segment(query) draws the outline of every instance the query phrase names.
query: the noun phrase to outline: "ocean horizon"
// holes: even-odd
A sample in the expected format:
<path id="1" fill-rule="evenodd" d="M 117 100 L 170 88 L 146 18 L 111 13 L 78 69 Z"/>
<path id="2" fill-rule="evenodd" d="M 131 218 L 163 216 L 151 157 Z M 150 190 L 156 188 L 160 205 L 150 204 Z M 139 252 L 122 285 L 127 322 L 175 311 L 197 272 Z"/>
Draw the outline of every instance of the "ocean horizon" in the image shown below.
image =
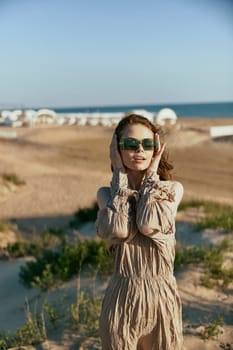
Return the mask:
<path id="1" fill-rule="evenodd" d="M 75 114 L 82 113 L 86 114 L 99 113 L 99 114 L 103 113 L 107 114 L 122 113 L 124 114 L 133 111 L 137 111 L 139 112 L 145 110 L 154 114 L 155 116 L 162 108 L 169 108 L 175 111 L 178 117 L 187 118 L 233 118 L 233 102 L 203 102 L 199 103 L 173 103 L 151 104 L 145 104 L 113 105 L 91 106 L 68 106 L 60 107 L 43 105 L 37 106 L 16 105 L 12 106 L 0 103 L 0 113 L 5 110 L 11 111 L 16 110 L 23 110 L 21 111 L 31 110 L 48 109 L 53 110 L 57 113 L 64 114 Z"/>
<path id="2" fill-rule="evenodd" d="M 191 118 L 225 118 L 229 118 L 233 117 L 233 102 L 215 102 L 211 103 L 194 103 L 160 104 L 146 104 L 124 105 L 101 106 L 83 107 L 56 107 L 52 108 L 55 112 L 60 113 L 117 113 L 122 112 L 124 113 L 137 110 L 145 110 L 156 114 L 163 108 L 170 108 L 174 110 L 178 117 Z"/>

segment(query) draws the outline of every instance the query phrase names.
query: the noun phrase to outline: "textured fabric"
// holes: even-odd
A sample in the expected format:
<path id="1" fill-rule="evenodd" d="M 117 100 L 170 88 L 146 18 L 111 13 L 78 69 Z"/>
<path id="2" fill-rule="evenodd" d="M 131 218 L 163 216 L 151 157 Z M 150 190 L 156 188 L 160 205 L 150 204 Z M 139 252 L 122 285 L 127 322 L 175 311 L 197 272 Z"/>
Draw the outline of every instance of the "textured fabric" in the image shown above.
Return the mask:
<path id="1" fill-rule="evenodd" d="M 108 239 L 109 247 L 114 259 L 114 271 L 103 301 L 100 322 L 100 333 L 102 344 L 102 350 L 137 350 L 141 349 L 154 350 L 181 350 L 183 341 L 182 330 L 181 304 L 177 289 L 176 281 L 173 275 L 173 269 L 175 254 L 175 217 L 178 204 L 176 198 L 175 183 L 170 181 L 159 181 L 158 176 L 152 173 L 147 175 L 139 191 L 134 191 L 127 188 L 127 175 L 119 171 L 114 173 L 110 191 L 111 195 L 106 207 L 99 210 L 96 225 L 98 236 Z"/>

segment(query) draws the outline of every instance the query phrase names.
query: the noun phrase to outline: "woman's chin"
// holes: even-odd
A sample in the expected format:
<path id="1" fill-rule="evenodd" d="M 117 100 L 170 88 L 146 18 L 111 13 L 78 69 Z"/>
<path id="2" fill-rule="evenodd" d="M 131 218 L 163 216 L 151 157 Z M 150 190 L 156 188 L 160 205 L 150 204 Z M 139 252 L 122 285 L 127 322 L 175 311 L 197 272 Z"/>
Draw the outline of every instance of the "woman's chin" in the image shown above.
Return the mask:
<path id="1" fill-rule="evenodd" d="M 137 165 L 136 163 L 136 165 L 128 167 L 126 168 L 129 169 L 131 171 L 139 171 L 140 172 L 148 170 L 147 169 L 147 167 L 142 165 Z"/>

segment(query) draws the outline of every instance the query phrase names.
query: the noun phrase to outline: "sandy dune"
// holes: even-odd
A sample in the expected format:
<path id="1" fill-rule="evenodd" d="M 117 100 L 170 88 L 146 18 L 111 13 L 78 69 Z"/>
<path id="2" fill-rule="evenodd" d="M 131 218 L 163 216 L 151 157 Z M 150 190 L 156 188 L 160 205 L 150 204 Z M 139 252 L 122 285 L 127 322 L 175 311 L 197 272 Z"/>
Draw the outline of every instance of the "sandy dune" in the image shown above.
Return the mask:
<path id="1" fill-rule="evenodd" d="M 78 208 L 90 206 L 95 200 L 97 188 L 103 185 L 108 185 L 111 178 L 110 166 L 108 156 L 112 130 L 100 127 L 39 127 L 28 129 L 17 129 L 18 138 L 14 140 L 0 140 L 0 173 L 15 173 L 27 183 L 23 186 L 9 187 L 1 181 L 0 186 L 0 219 L 5 219 L 16 223 L 22 235 L 29 236 L 49 227 L 66 227 L 71 219 L 73 214 Z M 175 168 L 174 173 L 174 178 L 182 182 L 185 188 L 185 199 L 197 198 L 202 199 L 210 199 L 233 204 L 233 142 L 213 142 L 210 138 L 208 131 L 209 125 L 222 125 L 233 124 L 233 120 L 227 119 L 201 120 L 181 119 L 175 129 L 167 133 L 166 140 Z M 233 339 L 232 298 L 232 293 L 225 293 L 214 290 L 208 290 L 200 285 L 199 280 L 201 271 L 193 266 L 184 270 L 180 270 L 177 279 L 184 307 L 185 323 L 185 338 L 186 350 L 204 350 L 219 349 L 219 342 L 229 342 Z M 24 311 L 25 296 L 33 301 L 36 295 L 35 291 L 27 291 L 18 281 L 18 272 L 23 261 L 19 260 L 15 262 L 0 262 L 0 279 L 1 283 L 0 294 L 0 330 L 7 329 L 15 330 L 25 320 Z M 191 232 L 190 225 L 193 220 L 181 213 L 178 217 L 177 230 L 177 241 L 184 245 L 216 243 L 218 239 L 224 237 L 219 232 L 207 231 L 200 233 Z M 198 335 L 198 327 L 210 318 L 214 318 L 220 312 L 225 315 L 226 321 L 224 332 L 218 341 L 203 342 Z M 72 349 L 72 344 L 68 338 L 59 342 L 51 341 L 50 348 L 56 350 Z M 79 230 L 83 234 L 95 235 L 93 223 Z M 63 287 L 69 291 L 72 299 L 75 292 L 75 285 L 69 284 Z M 3 237 L 0 242 L 4 244 Z"/>
<path id="2" fill-rule="evenodd" d="M 102 185 L 108 185 L 111 177 L 109 160 L 108 156 L 112 130 L 99 127 L 49 127 L 45 128 L 18 129 L 18 139 L 14 141 L 0 141 L 1 152 L 0 157 L 0 173 L 9 172 L 15 173 L 26 182 L 26 186 L 21 187 L 14 191 L 3 194 L 0 198 L 0 204 L 1 218 L 13 218 L 17 220 L 30 219 L 46 218 L 54 223 L 57 217 L 72 215 L 78 208 L 91 205 L 95 200 L 97 188 Z M 178 124 L 177 128 L 167 135 L 166 140 L 174 166 L 174 178 L 182 182 L 185 188 L 185 198 L 202 198 L 213 199 L 233 203 L 233 143 L 211 142 L 206 124 L 208 120 L 204 120 L 203 131 L 200 131 L 200 120 L 192 121 L 184 119 Z M 216 124 L 217 120 L 209 121 L 209 125 Z M 228 123 L 233 123 L 229 118 Z"/>

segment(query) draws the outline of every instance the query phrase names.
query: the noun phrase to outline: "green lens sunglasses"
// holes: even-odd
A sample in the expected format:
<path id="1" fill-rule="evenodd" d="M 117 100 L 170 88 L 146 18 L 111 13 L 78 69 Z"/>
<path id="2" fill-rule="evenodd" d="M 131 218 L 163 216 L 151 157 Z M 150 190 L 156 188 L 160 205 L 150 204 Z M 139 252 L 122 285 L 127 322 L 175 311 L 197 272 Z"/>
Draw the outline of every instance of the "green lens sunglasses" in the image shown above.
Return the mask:
<path id="1" fill-rule="evenodd" d="M 154 150 L 158 148 L 157 142 L 154 141 L 154 139 L 148 138 L 146 138 L 140 141 L 134 138 L 122 138 L 119 143 L 119 146 L 121 150 L 130 150 L 134 151 L 138 150 L 140 144 L 141 144 L 144 150 Z"/>

